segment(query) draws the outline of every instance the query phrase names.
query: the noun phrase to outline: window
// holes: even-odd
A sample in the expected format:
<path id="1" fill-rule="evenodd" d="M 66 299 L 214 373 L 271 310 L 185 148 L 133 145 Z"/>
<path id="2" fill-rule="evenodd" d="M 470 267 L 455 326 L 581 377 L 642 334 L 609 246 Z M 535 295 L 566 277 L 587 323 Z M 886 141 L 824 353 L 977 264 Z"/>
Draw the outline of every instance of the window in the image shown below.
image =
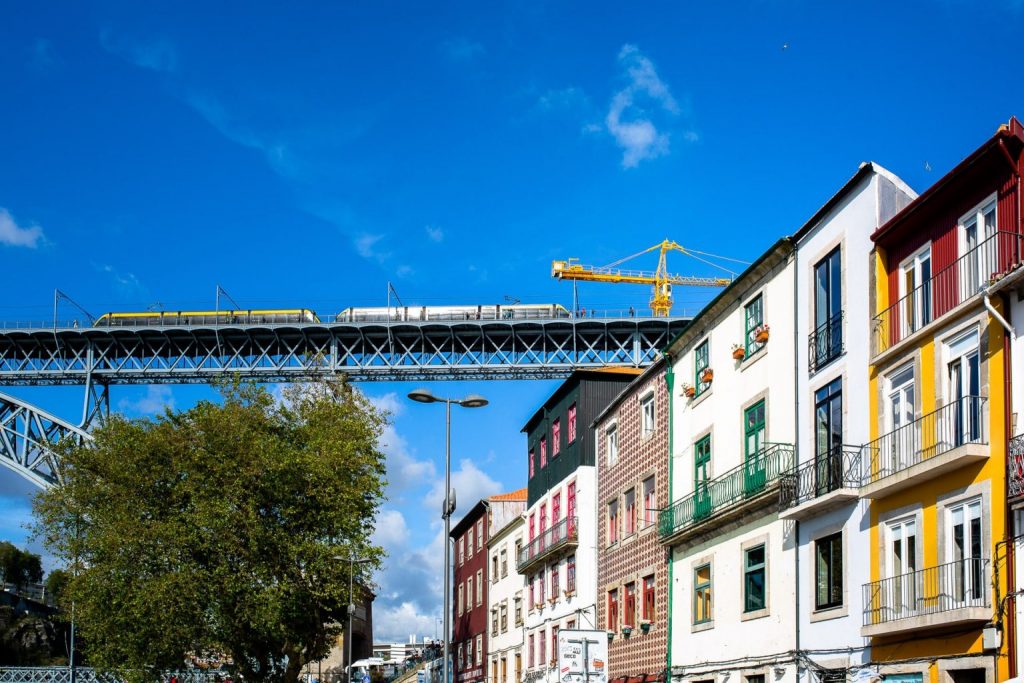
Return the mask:
<path id="1" fill-rule="evenodd" d="M 497 555 L 493 555 L 491 559 L 491 577 L 492 583 L 497 583 L 500 576 L 499 572 L 498 565 L 499 560 Z"/>
<path id="2" fill-rule="evenodd" d="M 458 588 L 457 611 L 459 615 L 462 615 L 464 611 L 464 585 L 461 583 L 459 583 Z"/>
<path id="3" fill-rule="evenodd" d="M 529 592 L 529 600 L 527 609 L 532 611 L 536 602 L 535 595 L 535 589 L 534 578 L 530 577 L 528 582 Z"/>
<path id="4" fill-rule="evenodd" d="M 575 402 L 573 404 L 569 406 L 567 414 L 567 442 L 571 443 L 577 439 L 577 408 Z"/>
<path id="5" fill-rule="evenodd" d="M 458 646 L 458 665 L 459 669 L 464 669 L 464 652 L 463 645 L 461 642 Z"/>
<path id="6" fill-rule="evenodd" d="M 744 551 L 744 612 L 748 613 L 766 609 L 766 547 L 763 543 Z"/>
<path id="7" fill-rule="evenodd" d="M 499 555 L 500 559 L 500 576 L 503 578 L 507 577 L 508 573 L 508 566 L 507 549 L 503 547 L 500 551 Z M 516 550 L 518 551 L 518 547 Z"/>
<path id="8" fill-rule="evenodd" d="M 507 599 L 501 603 L 499 610 L 500 626 L 502 633 L 507 632 L 508 628 L 508 608 Z"/>
<path id="9" fill-rule="evenodd" d="M 476 546 L 478 551 L 483 549 L 484 538 L 483 521 L 482 519 L 476 522 L 476 534 L 477 542 Z"/>
<path id="10" fill-rule="evenodd" d="M 642 437 L 647 438 L 651 437 L 654 433 L 655 429 L 655 405 L 654 394 L 651 393 L 641 399 L 641 431 Z"/>
<path id="11" fill-rule="evenodd" d="M 838 247 L 814 266 L 814 326 L 809 347 L 809 356 L 810 370 L 814 371 L 830 362 L 843 353 L 842 300 L 841 254 Z"/>
<path id="12" fill-rule="evenodd" d="M 540 448 L 540 467 L 542 468 L 546 466 L 547 460 L 547 441 L 546 437 L 541 437 L 539 446 Z"/>
<path id="13" fill-rule="evenodd" d="M 618 614 L 619 602 L 618 589 L 614 589 L 608 592 L 607 630 L 613 631 L 617 630 L 618 620 Z"/>
<path id="14" fill-rule="evenodd" d="M 470 527 L 467 533 L 467 558 L 472 558 L 474 551 L 474 531 L 473 527 Z"/>
<path id="15" fill-rule="evenodd" d="M 516 626 L 521 626 L 523 622 L 522 603 L 522 599 L 521 595 L 516 595 L 514 599 L 514 622 Z"/>
<path id="16" fill-rule="evenodd" d="M 464 563 L 465 557 L 465 537 L 460 537 L 459 542 L 459 551 L 458 553 L 459 557 L 458 561 L 460 565 Z"/>
<path id="17" fill-rule="evenodd" d="M 983 284 L 995 274 L 999 266 L 996 262 L 997 251 L 995 245 L 981 246 L 997 232 L 997 222 L 996 201 L 992 199 L 978 206 L 960 219 L 961 237 L 961 258 L 973 252 L 973 256 L 961 260 L 960 273 L 964 288 L 971 294 L 975 293 L 977 287 Z"/>
<path id="18" fill-rule="evenodd" d="M 764 323 L 763 310 L 763 298 L 761 294 L 752 299 L 744 308 L 745 318 L 745 348 L 746 356 L 751 356 L 764 348 L 765 344 L 757 342 L 757 336 L 760 329 Z"/>
<path id="19" fill-rule="evenodd" d="M 712 587 L 712 564 L 704 564 L 694 569 L 694 590 L 693 623 L 698 624 L 709 623 L 713 620 Z"/>
<path id="20" fill-rule="evenodd" d="M 643 578 L 643 590 L 642 619 L 652 623 L 655 618 L 655 575 L 650 575 Z"/>
<path id="21" fill-rule="evenodd" d="M 528 457 L 529 465 L 529 478 L 533 478 L 535 471 L 535 453 L 534 449 L 530 449 Z"/>
<path id="22" fill-rule="evenodd" d="M 765 683 L 765 678 L 764 674 L 745 675 L 746 683 Z"/>
<path id="23" fill-rule="evenodd" d="M 702 376 L 705 370 L 709 368 L 709 340 L 706 339 L 697 346 L 694 353 L 695 375 L 694 383 L 695 393 L 697 397 L 711 387 L 711 382 L 702 382 Z"/>
<path id="24" fill-rule="evenodd" d="M 567 557 L 566 568 L 566 592 L 574 592 L 576 587 L 575 582 L 575 556 L 574 554 Z"/>
<path id="25" fill-rule="evenodd" d="M 542 544 L 541 548 L 543 549 L 543 544 L 547 544 L 548 540 L 543 538 L 545 530 L 547 529 L 547 517 L 546 504 L 541 504 L 538 517 L 539 523 L 538 533 L 542 538 L 541 542 Z"/>
<path id="26" fill-rule="evenodd" d="M 635 534 L 637 525 L 636 504 L 636 493 L 635 489 L 629 489 L 624 496 L 625 518 L 625 536 Z"/>
<path id="27" fill-rule="evenodd" d="M 892 312 L 900 318 L 900 333 L 894 338 L 898 340 L 904 338 L 914 331 L 928 324 L 932 319 L 932 278 L 930 244 L 929 246 L 901 264 L 900 289 L 899 291 L 902 303 L 901 310 Z"/>
<path id="28" fill-rule="evenodd" d="M 552 457 L 556 456 L 560 453 L 561 437 L 561 426 L 560 419 L 555 419 L 552 424 Z"/>
<path id="29" fill-rule="evenodd" d="M 478 606 L 482 604 L 483 600 L 483 591 L 484 583 L 482 574 L 482 570 L 477 570 L 476 577 L 476 605 Z"/>
<path id="30" fill-rule="evenodd" d="M 574 619 L 570 619 L 566 622 L 566 626 L 567 630 L 575 630 L 576 628 L 576 620 Z"/>
<path id="31" fill-rule="evenodd" d="M 482 634 L 478 634 L 476 637 L 475 649 L 476 651 L 475 664 L 478 666 L 482 664 L 482 654 L 483 650 L 482 643 Z"/>
<path id="32" fill-rule="evenodd" d="M 528 634 L 527 645 L 527 667 L 534 667 L 534 634 Z"/>
<path id="33" fill-rule="evenodd" d="M 554 564 L 550 566 L 549 574 L 550 600 L 556 600 L 559 596 L 559 583 L 560 573 L 558 564 Z"/>
<path id="34" fill-rule="evenodd" d="M 515 655 L 515 682 L 518 683 L 522 680 L 522 656 L 517 652 Z"/>
<path id="35" fill-rule="evenodd" d="M 558 643 L 557 639 L 559 627 L 556 625 L 552 625 L 550 634 L 551 646 L 551 661 L 554 662 L 557 658 L 558 647 Z"/>
<path id="36" fill-rule="evenodd" d="M 518 563 L 522 553 L 522 539 L 516 539 L 514 549 L 515 553 L 514 557 Z"/>
<path id="37" fill-rule="evenodd" d="M 763 451 L 765 443 L 766 429 L 766 409 L 765 402 L 763 399 L 744 411 L 745 458 L 743 472 L 743 488 L 745 494 L 752 494 L 763 490 L 767 483 L 768 466 Z"/>
<path id="38" fill-rule="evenodd" d="M 713 504 L 710 487 L 711 473 L 711 436 L 709 433 L 694 444 L 694 518 L 698 520 L 708 517 L 711 513 Z"/>
<path id="39" fill-rule="evenodd" d="M 616 500 L 608 503 L 607 519 L 608 523 L 607 527 L 608 539 L 607 544 L 611 545 L 617 542 L 618 538 L 618 528 L 619 524 L 618 519 L 618 501 Z"/>
<path id="40" fill-rule="evenodd" d="M 569 482 L 567 489 L 567 518 L 574 519 L 576 515 L 576 487 L 575 482 Z"/>
<path id="41" fill-rule="evenodd" d="M 611 466 L 616 464 L 618 459 L 618 450 L 617 427 L 614 423 L 606 431 L 606 460 L 608 465 Z"/>
<path id="42" fill-rule="evenodd" d="M 945 345 L 947 385 L 947 404 L 952 407 L 944 412 L 949 416 L 945 430 L 955 446 L 976 442 L 981 439 L 982 422 L 980 390 L 980 358 L 978 344 L 978 332 L 971 331 Z"/>
<path id="43" fill-rule="evenodd" d="M 837 607 L 843 605 L 843 570 L 842 533 L 838 532 L 815 541 L 815 578 L 816 582 L 815 601 L 815 610 L 822 610 Z"/>
<path id="44" fill-rule="evenodd" d="M 815 486 L 817 495 L 823 495 L 841 488 L 845 483 L 843 456 L 843 427 L 842 378 L 837 378 L 815 392 Z"/>
<path id="45" fill-rule="evenodd" d="M 499 622 L 499 612 L 498 608 L 491 609 L 491 632 L 492 638 L 498 634 Z"/>
<path id="46" fill-rule="evenodd" d="M 471 576 L 467 578 L 466 585 L 466 596 L 465 594 L 466 606 L 465 611 L 468 612 L 472 609 L 473 601 L 473 577 Z"/>
<path id="47" fill-rule="evenodd" d="M 474 661 L 473 652 L 474 654 L 474 642 L 471 637 L 466 644 L 466 667 L 468 668 L 472 666 Z"/>
<path id="48" fill-rule="evenodd" d="M 985 590 L 982 561 L 983 536 L 982 525 L 982 502 L 980 498 L 975 499 L 951 506 L 948 510 L 948 537 L 947 550 L 948 560 L 955 568 L 953 572 L 953 591 L 955 600 L 975 599 L 985 596 Z"/>
<path id="49" fill-rule="evenodd" d="M 625 601 L 623 617 L 623 625 L 631 627 L 635 626 L 636 604 L 636 585 L 633 581 L 625 585 Z"/>
<path id="50" fill-rule="evenodd" d="M 537 576 L 537 597 L 538 603 L 543 603 L 545 599 L 545 571 L 542 567 Z"/>
<path id="51" fill-rule="evenodd" d="M 560 519 L 561 513 L 561 490 L 556 490 L 551 499 L 551 525 L 555 526 Z"/>
<path id="52" fill-rule="evenodd" d="M 655 489 L 655 476 L 650 476 L 642 482 L 643 502 L 644 509 L 642 517 L 644 527 L 654 524 L 656 520 L 657 510 L 657 505 Z"/>
<path id="53" fill-rule="evenodd" d="M 546 642 L 543 628 L 538 634 L 539 655 L 538 660 L 538 666 L 545 666 L 547 661 L 546 654 Z"/>

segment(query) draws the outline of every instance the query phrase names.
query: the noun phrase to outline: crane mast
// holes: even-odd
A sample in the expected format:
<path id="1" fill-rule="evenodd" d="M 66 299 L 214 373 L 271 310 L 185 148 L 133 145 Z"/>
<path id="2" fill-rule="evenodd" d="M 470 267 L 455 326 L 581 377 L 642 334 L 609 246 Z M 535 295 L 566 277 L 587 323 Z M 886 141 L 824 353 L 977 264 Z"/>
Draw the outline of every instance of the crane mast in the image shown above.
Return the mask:
<path id="1" fill-rule="evenodd" d="M 671 288 L 675 285 L 707 287 L 724 287 L 732 282 L 732 277 L 704 277 L 673 274 L 668 272 L 666 254 L 670 251 L 677 251 L 708 263 L 694 252 L 673 241 L 667 239 L 638 253 L 604 266 L 597 266 L 580 264 L 576 258 L 552 261 L 551 277 L 561 280 L 652 285 L 652 293 L 649 304 L 654 317 L 669 317 L 673 303 Z M 655 271 L 626 269 L 619 266 L 626 261 L 657 250 L 659 253 L 658 265 Z"/>

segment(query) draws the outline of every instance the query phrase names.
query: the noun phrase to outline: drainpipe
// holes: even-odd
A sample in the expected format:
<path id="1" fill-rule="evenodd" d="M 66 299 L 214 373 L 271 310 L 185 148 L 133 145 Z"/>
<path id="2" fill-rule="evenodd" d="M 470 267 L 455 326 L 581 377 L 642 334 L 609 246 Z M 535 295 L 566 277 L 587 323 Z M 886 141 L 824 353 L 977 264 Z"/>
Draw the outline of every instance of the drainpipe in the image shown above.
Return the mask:
<path id="1" fill-rule="evenodd" d="M 794 608 L 795 649 L 794 662 L 796 680 L 800 681 L 799 660 L 801 647 L 800 638 L 800 597 L 801 593 L 800 570 L 800 525 L 799 520 L 794 520 L 795 545 L 794 562 L 795 593 Z M 800 446 L 800 420 L 799 379 L 801 370 L 799 364 L 799 342 L 794 341 L 794 439 L 795 443 L 793 464 L 794 470 L 798 467 Z M 799 316 L 798 295 L 798 264 L 794 263 L 793 281 L 794 285 L 793 310 L 793 322 L 795 327 Z M 796 263 L 796 245 L 793 243 L 793 258 Z"/>
<path id="2" fill-rule="evenodd" d="M 673 500 L 672 494 L 673 486 L 673 430 L 674 382 L 674 372 L 671 355 L 665 354 L 666 364 L 665 380 L 667 385 L 668 395 L 668 503 L 671 507 Z M 665 683 L 671 683 L 672 651 L 672 626 L 673 566 L 673 551 L 670 546 L 667 551 L 668 576 L 667 595 L 666 630 L 666 670 Z"/>

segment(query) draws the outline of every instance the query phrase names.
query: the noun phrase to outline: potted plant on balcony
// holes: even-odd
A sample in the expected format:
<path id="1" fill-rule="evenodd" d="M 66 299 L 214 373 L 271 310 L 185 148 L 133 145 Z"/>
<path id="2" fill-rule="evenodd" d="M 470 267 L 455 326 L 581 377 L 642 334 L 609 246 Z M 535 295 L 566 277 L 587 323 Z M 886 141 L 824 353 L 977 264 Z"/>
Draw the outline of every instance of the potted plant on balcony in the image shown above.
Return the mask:
<path id="1" fill-rule="evenodd" d="M 575 594 L 575 590 L 567 590 L 565 591 L 564 592 L 564 596 L 568 599 L 572 598 Z"/>
<path id="2" fill-rule="evenodd" d="M 746 352 L 744 346 L 740 344 L 732 344 L 732 356 L 736 361 L 741 361 L 745 358 Z"/>
<path id="3" fill-rule="evenodd" d="M 649 620 L 645 619 L 640 621 L 640 628 L 643 634 L 647 634 L 650 630 L 653 623 Z"/>
<path id="4" fill-rule="evenodd" d="M 553 605 L 557 602 L 558 596 L 554 594 L 548 598 L 548 602 Z"/>
<path id="5" fill-rule="evenodd" d="M 714 373 L 712 369 L 709 367 L 704 369 L 703 369 L 700 376 L 700 380 L 702 383 L 709 384 L 713 381 Z"/>
<path id="6" fill-rule="evenodd" d="M 770 330 L 768 324 L 763 323 L 756 328 L 755 327 L 754 338 L 757 343 L 762 344 L 767 342 L 769 338 L 769 334 Z"/>
<path id="7" fill-rule="evenodd" d="M 688 398 L 694 398 L 696 394 L 696 390 L 694 386 L 684 383 L 682 386 L 684 395 Z"/>
<path id="8" fill-rule="evenodd" d="M 544 604 L 543 600 L 540 600 L 536 601 L 534 606 L 536 610 L 542 610 L 544 606 Z"/>
<path id="9" fill-rule="evenodd" d="M 631 634 L 633 629 L 631 625 L 625 625 L 622 627 L 622 631 L 624 638 L 629 638 Z"/>
<path id="10" fill-rule="evenodd" d="M 615 636 L 615 632 L 612 630 L 608 630 L 607 633 L 607 638 L 609 642 L 613 641 Z"/>

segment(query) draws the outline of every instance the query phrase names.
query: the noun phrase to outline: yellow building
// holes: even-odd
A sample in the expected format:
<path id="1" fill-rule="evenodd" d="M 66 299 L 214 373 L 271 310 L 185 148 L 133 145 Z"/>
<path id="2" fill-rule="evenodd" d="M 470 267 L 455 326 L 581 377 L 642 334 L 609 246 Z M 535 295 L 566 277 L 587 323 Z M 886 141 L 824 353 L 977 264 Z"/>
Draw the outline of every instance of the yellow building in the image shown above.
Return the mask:
<path id="1" fill-rule="evenodd" d="M 1006 480 L 1007 445 L 1010 435 L 1008 302 L 1009 290 L 989 291 L 1021 263 L 1020 178 L 1024 131 L 1014 119 L 874 234 L 873 341 L 869 370 L 872 441 L 862 450 L 862 502 L 870 507 L 871 578 L 860 588 L 864 598 L 863 636 L 878 670 L 888 683 L 992 683 L 1017 675 L 1008 649 L 1013 639 L 1006 606 L 1012 583 L 1007 562 L 1009 529 Z"/>

